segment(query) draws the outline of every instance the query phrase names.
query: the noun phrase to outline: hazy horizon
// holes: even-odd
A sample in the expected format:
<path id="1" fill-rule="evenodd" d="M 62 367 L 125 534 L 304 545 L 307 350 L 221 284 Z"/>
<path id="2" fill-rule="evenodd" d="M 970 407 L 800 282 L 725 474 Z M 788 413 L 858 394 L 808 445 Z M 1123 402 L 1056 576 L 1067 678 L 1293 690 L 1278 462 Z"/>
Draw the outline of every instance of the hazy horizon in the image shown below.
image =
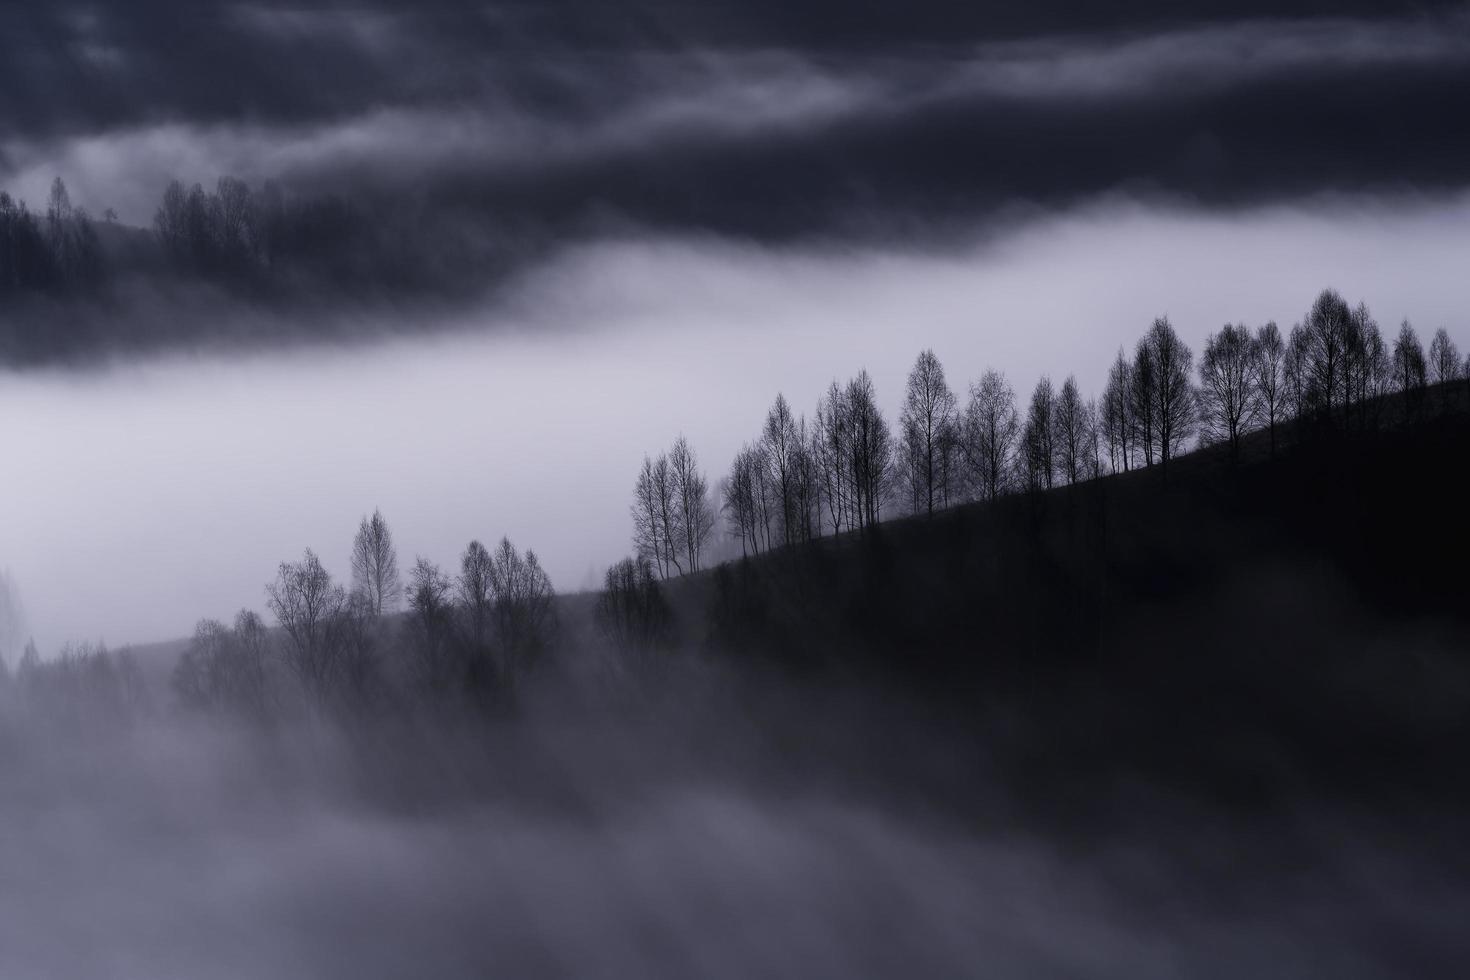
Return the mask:
<path id="1" fill-rule="evenodd" d="M 1116 348 L 1130 349 L 1153 317 L 1167 314 L 1193 349 L 1224 322 L 1293 324 L 1323 287 L 1366 302 L 1389 335 L 1408 316 L 1424 338 L 1443 325 L 1460 341 L 1470 339 L 1470 321 L 1456 292 L 1456 273 L 1470 264 L 1470 199 L 1336 197 L 1234 211 L 1154 206 L 1116 197 L 924 248 L 841 245 L 771 248 L 719 237 L 639 236 L 570 247 L 516 280 L 499 298 L 419 332 L 398 323 L 380 339 L 113 358 L 102 365 L 6 373 L 0 383 L 0 429 L 14 481 L 0 531 L 3 555 L 39 644 L 50 655 L 65 641 L 147 642 L 187 636 L 197 619 L 263 607 L 263 588 L 279 563 L 314 548 L 341 578 L 358 518 L 381 507 L 407 561 L 420 554 L 453 569 L 470 539 L 493 543 L 503 535 L 538 552 L 559 591 L 594 587 L 605 567 L 631 551 L 628 508 L 638 464 L 684 434 L 714 485 L 743 441 L 752 440 L 777 391 L 810 417 L 827 382 L 869 369 L 890 422 L 896 415 L 903 379 L 919 349 L 934 348 L 959 396 L 987 367 L 1002 369 L 1023 398 L 1044 372 L 1058 382 L 1075 372 L 1085 396 L 1097 395 Z M 223 316 L 266 316 L 227 308 Z"/>

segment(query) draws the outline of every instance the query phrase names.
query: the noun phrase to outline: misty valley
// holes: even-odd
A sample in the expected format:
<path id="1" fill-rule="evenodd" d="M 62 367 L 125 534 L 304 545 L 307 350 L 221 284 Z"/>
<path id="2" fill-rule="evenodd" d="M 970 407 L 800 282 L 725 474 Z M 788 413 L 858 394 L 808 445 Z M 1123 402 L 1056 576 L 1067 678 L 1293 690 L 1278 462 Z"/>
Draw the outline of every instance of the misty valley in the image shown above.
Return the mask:
<path id="1" fill-rule="evenodd" d="M 0 0 L 0 980 L 395 980 L 409 978 L 1452 980 L 1470 976 L 1470 509 L 1465 477 L 1470 431 L 1470 14 L 1463 0 L 1165 0 L 981 2 L 356 0 Z"/>
<path id="2" fill-rule="evenodd" d="M 313 550 L 280 563 L 259 611 L 200 621 L 191 639 L 120 647 L 71 642 L 48 658 L 23 636 L 19 583 L 4 579 L 7 662 L 0 686 L 4 972 L 19 976 L 783 975 L 1048 976 L 1431 975 L 1464 957 L 1463 759 L 1470 680 L 1461 562 L 1469 531 L 1455 476 L 1470 432 L 1470 379 L 1443 331 L 1426 352 L 1407 323 L 1390 346 L 1367 311 L 1325 291 L 1291 334 L 1229 326 L 1208 338 L 1197 375 L 1191 350 L 1162 318 L 1111 369 L 1099 402 L 1042 378 L 1023 414 L 1004 375 L 990 371 L 960 404 L 931 351 L 914 362 L 896 429 L 890 429 L 867 374 L 828 387 L 811 421 L 780 397 L 715 487 L 686 438 L 644 462 L 632 489 L 633 556 L 609 567 L 599 588 L 559 595 L 533 549 L 471 541 L 451 568 L 403 555 L 381 510 L 360 519 L 340 582 Z"/>

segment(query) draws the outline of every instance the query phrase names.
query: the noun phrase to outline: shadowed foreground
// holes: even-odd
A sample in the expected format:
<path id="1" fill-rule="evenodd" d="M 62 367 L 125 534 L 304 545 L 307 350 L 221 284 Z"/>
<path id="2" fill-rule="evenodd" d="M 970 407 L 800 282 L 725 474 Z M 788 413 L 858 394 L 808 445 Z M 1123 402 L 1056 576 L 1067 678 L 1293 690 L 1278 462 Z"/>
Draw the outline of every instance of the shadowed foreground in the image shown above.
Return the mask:
<path id="1" fill-rule="evenodd" d="M 1449 415 L 1342 447 L 1310 440 L 1273 462 L 1248 445 L 1239 468 L 1208 452 L 1180 459 L 1166 488 L 1152 471 L 901 523 L 689 577 L 667 589 L 676 627 L 663 660 L 634 672 L 597 635 L 586 596 L 559 600 L 559 648 L 493 709 L 397 707 L 372 716 L 285 715 L 264 727 L 175 712 L 154 682 L 151 712 L 43 711 L 12 685 L 0 732 L 0 973 L 9 976 L 957 976 L 1018 977 L 1461 976 L 1469 959 L 1470 857 L 1463 839 L 1469 679 L 1463 562 L 1468 528 L 1454 473 L 1467 445 L 1465 419 Z"/>

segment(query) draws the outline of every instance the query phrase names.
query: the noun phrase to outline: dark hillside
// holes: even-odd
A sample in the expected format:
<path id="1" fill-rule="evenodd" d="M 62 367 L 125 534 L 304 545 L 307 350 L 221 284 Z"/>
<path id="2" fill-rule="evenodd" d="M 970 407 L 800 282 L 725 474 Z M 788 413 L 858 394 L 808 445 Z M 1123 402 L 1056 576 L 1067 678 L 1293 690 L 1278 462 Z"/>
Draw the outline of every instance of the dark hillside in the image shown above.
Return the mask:
<path id="1" fill-rule="evenodd" d="M 1470 747 L 1470 604 L 1465 603 L 1470 524 L 1461 480 L 1470 441 L 1470 417 L 1454 410 L 1396 430 L 1356 435 L 1309 434 L 1271 460 L 1259 442 L 1236 467 L 1212 449 L 1178 459 L 1165 486 L 1157 468 L 884 525 L 864 536 L 847 536 L 735 563 L 670 588 L 688 638 L 733 658 L 775 662 L 818 684 L 833 675 L 906 693 L 967 718 L 1021 781 L 1059 802 L 1106 801 L 1098 786 L 1141 772 L 1202 795 L 1268 805 L 1284 787 L 1319 786 L 1334 793 L 1401 792 L 1463 802 L 1463 781 L 1449 779 Z"/>

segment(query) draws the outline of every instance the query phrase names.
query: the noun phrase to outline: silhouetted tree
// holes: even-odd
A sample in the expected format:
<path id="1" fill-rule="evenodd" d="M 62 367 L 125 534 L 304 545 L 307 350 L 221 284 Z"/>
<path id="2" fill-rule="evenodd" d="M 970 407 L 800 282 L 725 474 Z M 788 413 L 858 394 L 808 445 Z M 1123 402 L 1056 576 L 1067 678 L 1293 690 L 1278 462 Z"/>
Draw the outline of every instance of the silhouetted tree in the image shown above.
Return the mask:
<path id="1" fill-rule="evenodd" d="M 971 386 L 961 426 L 961 446 L 968 468 L 970 481 L 981 499 L 992 501 L 1009 490 L 1020 426 L 1014 392 L 1002 373 L 988 369 L 977 384 Z"/>
<path id="2" fill-rule="evenodd" d="M 680 543 L 689 571 L 698 571 L 700 560 L 715 522 L 714 513 L 709 499 L 707 479 L 699 469 L 696 455 L 685 437 L 680 435 L 669 454 L 669 464 L 678 511 L 676 526 L 682 533 Z"/>
<path id="3" fill-rule="evenodd" d="M 465 637 L 473 657 L 477 659 L 488 659 L 493 618 L 492 560 L 490 554 L 478 540 L 473 540 L 466 548 L 461 558 L 461 571 L 456 581 L 457 595 L 465 622 Z"/>
<path id="4" fill-rule="evenodd" d="M 1107 448 L 1110 465 L 1114 472 L 1126 472 L 1130 469 L 1135 425 L 1133 413 L 1134 394 L 1131 365 L 1120 347 L 1117 357 L 1110 369 L 1100 409 L 1100 423 Z"/>
<path id="5" fill-rule="evenodd" d="M 497 643 L 504 660 L 503 676 L 511 678 L 528 667 L 551 645 L 555 624 L 553 609 L 554 591 L 534 552 L 528 550 L 523 557 L 506 537 L 492 554 L 491 575 Z"/>
<path id="6" fill-rule="evenodd" d="M 778 502 L 778 513 L 783 542 L 789 545 L 798 540 L 801 521 L 798 506 L 797 478 L 796 467 L 802 444 L 796 421 L 784 396 L 780 393 L 767 415 L 762 436 L 770 482 Z"/>
<path id="7" fill-rule="evenodd" d="M 419 556 L 410 572 L 408 588 L 408 613 L 405 619 L 415 677 L 426 689 L 437 694 L 460 689 L 465 679 L 454 636 L 454 585 L 436 564 Z"/>
<path id="8" fill-rule="evenodd" d="M 1200 366 L 1201 419 L 1206 438 L 1227 442 L 1232 462 L 1238 460 L 1240 435 L 1254 423 L 1259 409 L 1258 388 L 1253 382 L 1252 373 L 1257 357 L 1249 331 L 1244 325 L 1226 324 L 1219 332 L 1207 338 Z"/>
<path id="9" fill-rule="evenodd" d="M 672 612 L 649 563 L 642 558 L 627 558 L 610 567 L 606 572 L 604 589 L 598 599 L 594 617 L 601 634 L 640 672 L 646 671 L 653 663 L 652 658 L 668 644 L 672 622 Z"/>
<path id="10" fill-rule="evenodd" d="M 810 452 L 816 467 L 819 490 L 834 534 L 859 525 L 855 509 L 854 493 L 849 479 L 852 455 L 854 451 L 851 414 L 844 391 L 834 379 L 824 395 L 819 399 Z"/>
<path id="11" fill-rule="evenodd" d="M 402 588 L 392 534 L 380 511 L 375 510 L 371 517 L 363 517 L 354 540 L 351 561 L 354 594 L 360 596 L 370 616 L 377 617 L 395 610 L 402 593 Z"/>
<path id="12" fill-rule="evenodd" d="M 334 583 L 312 549 L 306 549 L 302 561 L 295 563 L 285 562 L 280 565 L 276 580 L 267 586 L 268 606 L 286 636 L 285 662 L 298 680 L 307 696 L 316 704 L 325 704 L 331 695 L 341 651 L 333 631 L 348 602 L 346 591 Z"/>
<path id="13" fill-rule="evenodd" d="M 893 465 L 893 439 L 887 423 L 877 405 L 874 386 L 868 371 L 862 370 L 847 386 L 847 402 L 851 417 L 853 444 L 853 482 L 861 527 L 875 525 L 881 518 L 883 501 L 888 491 Z"/>
<path id="14" fill-rule="evenodd" d="M 1406 393 L 1421 389 L 1427 384 L 1427 361 L 1421 344 L 1417 335 L 1409 321 L 1406 319 L 1402 322 L 1400 331 L 1393 348 L 1393 362 L 1395 386 L 1398 391 Z"/>
<path id="15" fill-rule="evenodd" d="M 943 367 L 931 349 L 925 349 L 918 356 L 908 378 L 903 408 L 900 414 L 900 430 L 904 433 L 906 458 L 911 470 L 911 482 L 919 491 L 920 500 L 916 501 L 915 510 L 923 509 L 928 515 L 933 515 L 936 499 L 942 506 L 948 504 L 949 488 L 946 477 L 950 470 L 949 456 L 955 441 L 955 398 L 945 378 Z"/>
<path id="16" fill-rule="evenodd" d="M 1381 406 L 1381 397 L 1391 389 L 1392 365 L 1379 327 L 1365 303 L 1361 303 L 1352 311 L 1345 339 L 1343 368 L 1344 386 L 1344 405 L 1349 418 L 1356 417 L 1359 429 L 1364 430 L 1375 427 Z"/>
<path id="17" fill-rule="evenodd" d="M 1430 378 L 1436 384 L 1446 384 L 1459 379 L 1461 365 L 1458 349 L 1444 328 L 1439 328 L 1430 342 L 1428 361 Z"/>
<path id="18" fill-rule="evenodd" d="M 1158 381 L 1156 362 L 1146 337 L 1138 343 L 1130 373 L 1131 389 L 1131 416 L 1133 424 L 1132 439 L 1135 450 L 1140 456 L 1144 466 L 1153 466 L 1157 444 L 1157 428 L 1156 413 Z"/>
<path id="19" fill-rule="evenodd" d="M 1064 476 L 1069 484 L 1074 484 L 1087 477 L 1090 468 L 1088 462 L 1091 441 L 1086 404 L 1080 395 L 1075 376 L 1068 376 L 1054 404 L 1052 442 L 1055 449 L 1058 472 Z"/>
<path id="20" fill-rule="evenodd" d="M 1055 426 L 1054 418 L 1056 397 L 1054 388 L 1049 377 L 1043 376 L 1034 389 L 1023 434 L 1024 458 L 1027 488 L 1033 491 L 1052 488 L 1056 464 L 1056 456 L 1054 440 Z"/>
<path id="21" fill-rule="evenodd" d="M 765 479 L 767 469 L 761 446 L 745 445 L 737 456 L 723 488 L 723 509 L 732 534 L 740 540 L 743 554 L 757 554 L 769 546 L 769 525 L 765 519 L 768 509 Z M 647 557 L 646 553 L 639 551 L 640 557 Z"/>
<path id="22" fill-rule="evenodd" d="M 1271 321 L 1260 327 L 1256 334 L 1252 348 L 1252 367 L 1251 382 L 1259 410 L 1266 423 L 1269 437 L 1270 454 L 1273 459 L 1276 453 L 1277 425 L 1284 418 L 1287 406 L 1286 391 L 1286 347 L 1275 321 Z"/>
<path id="23" fill-rule="evenodd" d="M 1163 476 L 1166 481 L 1168 463 L 1183 447 L 1193 432 L 1197 414 L 1197 405 L 1190 379 L 1193 369 L 1193 355 L 1179 337 L 1167 317 L 1156 319 L 1145 339 L 1146 360 L 1150 363 L 1153 374 L 1153 419 Z"/>
<path id="24" fill-rule="evenodd" d="M 1327 289 L 1320 294 L 1302 324 L 1302 342 L 1304 346 L 1306 372 L 1299 381 L 1301 397 L 1305 410 L 1329 422 L 1335 410 L 1346 401 L 1345 362 L 1352 323 L 1352 312 L 1345 300 L 1335 290 Z"/>

